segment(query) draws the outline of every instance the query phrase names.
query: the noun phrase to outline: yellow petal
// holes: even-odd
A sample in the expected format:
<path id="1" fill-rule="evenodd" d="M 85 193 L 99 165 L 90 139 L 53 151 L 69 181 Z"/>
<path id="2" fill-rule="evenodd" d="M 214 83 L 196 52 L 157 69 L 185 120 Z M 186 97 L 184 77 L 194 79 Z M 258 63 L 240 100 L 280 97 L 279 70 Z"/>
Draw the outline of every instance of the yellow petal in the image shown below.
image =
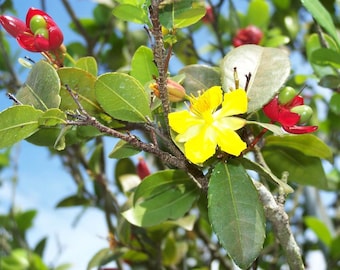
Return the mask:
<path id="1" fill-rule="evenodd" d="M 248 103 L 246 92 L 242 89 L 237 89 L 230 92 L 224 94 L 224 99 L 222 105 L 222 110 L 220 116 L 228 116 L 240 114 L 244 113 L 247 111 L 247 107 Z"/>
<path id="2" fill-rule="evenodd" d="M 214 123 L 214 127 L 222 131 L 222 134 L 224 130 L 237 130 L 241 128 L 246 124 L 246 120 L 242 118 L 236 117 L 226 117 L 218 119 Z"/>
<path id="3" fill-rule="evenodd" d="M 192 162 L 196 164 L 198 164 L 202 163 L 215 154 L 217 143 L 216 139 L 216 135 L 211 128 L 207 127 L 209 128 L 203 128 L 197 135 L 186 142 L 184 146 L 185 148 L 185 156 Z"/>
<path id="4" fill-rule="evenodd" d="M 188 111 L 184 110 L 186 111 L 183 111 L 173 112 L 168 115 L 169 123 L 170 127 L 175 131 L 178 133 L 184 133 L 188 128 L 201 122 L 201 119 L 198 118 L 194 116 Z"/>
<path id="5" fill-rule="evenodd" d="M 203 113 L 208 112 L 213 113 L 222 102 L 222 90 L 220 86 L 213 86 L 207 90 L 200 96 L 196 98 L 192 98 L 191 101 L 191 105 L 190 109 L 196 114 L 198 115 L 202 115 Z"/>
<path id="6" fill-rule="evenodd" d="M 223 130 L 223 133 L 219 130 L 217 134 L 217 142 L 222 151 L 231 154 L 235 156 L 239 156 L 242 151 L 246 149 L 247 146 L 245 142 L 241 140 L 241 139 L 237 133 L 231 130 Z"/>

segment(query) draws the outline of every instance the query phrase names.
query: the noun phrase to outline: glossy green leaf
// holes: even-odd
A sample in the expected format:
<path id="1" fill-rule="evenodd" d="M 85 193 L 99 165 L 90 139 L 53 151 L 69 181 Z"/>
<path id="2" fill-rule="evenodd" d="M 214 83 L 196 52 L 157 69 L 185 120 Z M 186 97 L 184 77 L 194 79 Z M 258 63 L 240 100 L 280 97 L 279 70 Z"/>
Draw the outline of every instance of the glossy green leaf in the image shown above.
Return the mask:
<path id="1" fill-rule="evenodd" d="M 281 178 L 284 172 L 289 172 L 288 181 L 292 181 L 298 183 L 302 185 L 310 185 L 322 189 L 328 189 L 327 179 L 321 162 L 320 158 L 305 155 L 301 152 L 292 148 L 284 147 L 276 145 L 275 146 L 267 147 L 267 146 L 263 148 L 263 156 L 267 164 L 272 171 L 277 177 Z"/>
<path id="2" fill-rule="evenodd" d="M 284 50 L 273 48 L 268 48 L 255 45 L 244 45 L 234 49 L 227 54 L 222 61 L 221 68 L 222 84 L 224 91 L 229 91 L 230 88 L 235 89 L 234 74 L 234 68 L 237 68 L 238 75 L 240 82 L 240 87 L 245 89 L 246 81 L 246 75 L 251 74 L 251 76 L 247 91 L 249 101 L 248 106 L 248 112 L 253 112 L 263 107 L 280 89 L 290 73 L 290 63 L 288 55 Z"/>
<path id="3" fill-rule="evenodd" d="M 144 88 L 138 80 L 126 74 L 114 72 L 104 74 L 98 77 L 95 86 L 95 92 L 97 100 L 105 111 L 114 118 L 125 121 L 138 122 L 143 122 L 147 121 L 147 117 L 151 118 L 151 112 L 147 95 Z"/>
<path id="4" fill-rule="evenodd" d="M 305 218 L 304 216 L 304 222 L 307 226 L 310 229 L 315 233 L 319 240 L 329 248 L 331 248 L 330 247 L 332 240 L 332 236 L 329 230 L 325 224 L 320 220 L 314 217 L 310 216 L 306 216 Z"/>
<path id="5" fill-rule="evenodd" d="M 340 78 L 338 76 L 330 74 L 331 75 L 326 75 L 321 78 L 319 82 L 319 85 L 326 88 L 336 89 L 340 88 Z M 332 101 L 333 100 L 329 101 L 332 102 Z"/>
<path id="6" fill-rule="evenodd" d="M 269 130 L 269 131 L 273 132 L 273 134 L 280 136 L 285 134 L 286 133 L 280 126 L 273 124 L 265 123 L 254 121 L 247 121 L 247 124 L 255 124 L 260 126 L 264 128 Z"/>
<path id="7" fill-rule="evenodd" d="M 92 74 L 86 71 L 79 68 L 74 68 L 66 67 L 58 69 L 58 74 L 60 78 L 62 86 L 60 93 L 62 100 L 60 107 L 61 110 L 65 111 L 69 110 L 74 111 L 78 109 L 77 105 L 71 96 L 69 92 L 65 87 L 66 84 L 77 96 L 79 101 L 87 112 L 92 115 L 99 114 L 102 110 L 96 100 L 94 90 L 94 86 L 96 79 Z"/>
<path id="8" fill-rule="evenodd" d="M 319 24 L 327 31 L 329 35 L 331 35 L 338 45 L 339 48 L 340 46 L 340 40 L 337 29 L 336 28 L 334 24 L 331 16 L 329 13 L 321 3 L 319 0 L 301 0 L 301 2 L 305 8 L 309 11 L 318 23 Z"/>
<path id="9" fill-rule="evenodd" d="M 140 150 L 132 146 L 128 143 L 124 141 L 120 140 L 115 146 L 114 148 L 109 155 L 110 158 L 120 159 L 122 158 L 126 158 L 137 154 L 140 153 Z"/>
<path id="10" fill-rule="evenodd" d="M 158 70 L 154 62 L 154 60 L 153 53 L 151 49 L 145 46 L 140 46 L 137 50 L 134 55 L 131 62 L 131 73 L 129 74 L 135 78 L 143 85 L 147 84 L 146 83 L 151 81 L 154 77 L 158 77 Z"/>
<path id="11" fill-rule="evenodd" d="M 201 19 L 205 15 L 206 11 L 204 6 L 197 2 L 193 4 L 193 1 L 175 1 L 164 5 L 164 7 L 160 9 L 160 21 L 162 25 L 166 28 L 170 29 L 177 28 L 183 28 L 192 25 Z"/>
<path id="12" fill-rule="evenodd" d="M 227 251 L 230 256 L 239 267 L 246 269 L 259 255 L 262 249 L 265 237 L 265 219 L 262 205 L 258 197 L 257 191 L 243 166 L 236 162 L 231 162 L 227 164 L 219 163 L 214 169 L 209 182 L 208 195 L 208 208 L 209 218 L 212 225 L 213 229 L 222 245 Z"/>
<path id="13" fill-rule="evenodd" d="M 79 68 L 85 71 L 86 71 L 94 76 L 97 76 L 98 70 L 97 63 L 94 57 L 90 57 L 90 56 L 88 57 L 83 57 L 77 60 L 76 64 L 75 62 L 75 67 Z"/>
<path id="14" fill-rule="evenodd" d="M 16 106 L 10 107 L 0 113 L 0 148 L 8 147 L 28 137 L 39 130 L 39 118 L 43 115 L 43 111 L 37 110 L 31 106 L 25 105 Z"/>
<path id="15" fill-rule="evenodd" d="M 183 82 L 183 85 L 186 90 L 187 95 L 188 94 L 192 93 L 196 95 L 198 91 L 207 89 L 213 86 L 220 85 L 221 83 L 220 72 L 215 68 L 203 65 L 197 65 L 190 65 L 186 66 L 179 71 L 179 74 L 184 74 L 185 78 Z"/>
<path id="16" fill-rule="evenodd" d="M 335 68 L 340 68 L 340 53 L 337 52 L 331 49 L 325 48 L 319 48 L 321 49 L 316 49 L 312 54 L 310 60 L 312 63 L 323 66 L 331 66 Z"/>
<path id="17" fill-rule="evenodd" d="M 129 4 L 120 4 L 113 9 L 113 14 L 118 18 L 124 21 L 127 21 L 140 24 L 146 24 L 146 25 L 150 24 L 148 16 L 148 14 L 145 9 L 140 6 Z"/>
<path id="18" fill-rule="evenodd" d="M 41 126 L 48 127 L 52 127 L 61 124 L 66 124 L 66 120 L 67 120 L 66 114 L 62 111 L 56 108 L 52 109 L 49 109 L 46 111 L 44 113 L 39 119 L 39 125 Z"/>
<path id="19" fill-rule="evenodd" d="M 274 182 L 274 183 L 282 188 L 282 189 L 286 194 L 294 192 L 294 190 L 286 183 L 281 180 L 270 171 L 259 164 L 250 160 L 246 158 L 237 158 L 238 162 L 247 170 L 251 170 L 256 172 L 262 177 L 268 181 Z"/>
<path id="20" fill-rule="evenodd" d="M 328 160 L 331 162 L 333 161 L 333 156 L 332 151 L 327 144 L 316 136 L 312 134 L 305 134 L 297 135 L 287 134 L 279 137 L 277 136 L 266 136 L 266 146 L 271 147 L 284 147 L 294 149 L 299 151 L 307 156 L 316 157 Z"/>
<path id="21" fill-rule="evenodd" d="M 131 223 L 137 226 L 141 226 L 145 227 L 157 225 L 168 219 L 175 220 L 183 216 L 192 206 L 199 196 L 199 191 L 196 184 L 185 172 L 177 170 L 168 170 L 164 171 L 160 171 L 145 178 L 137 188 L 134 195 L 134 203 L 132 207 L 121 214 Z"/>
<path id="22" fill-rule="evenodd" d="M 263 0 L 251 0 L 249 4 L 248 9 L 247 16 L 246 14 L 247 25 L 254 25 L 262 29 L 267 29 L 268 23 L 269 25 L 270 15 L 270 8 L 269 3 Z"/>
<path id="23" fill-rule="evenodd" d="M 49 108 L 58 108 L 61 102 L 61 98 L 59 94 L 60 90 L 60 81 L 57 73 L 54 67 L 45 61 L 40 61 L 33 66 L 28 76 L 26 81 L 17 93 L 16 97 L 22 104 L 27 105 L 31 105 L 38 109 L 42 110 L 46 110 Z"/>

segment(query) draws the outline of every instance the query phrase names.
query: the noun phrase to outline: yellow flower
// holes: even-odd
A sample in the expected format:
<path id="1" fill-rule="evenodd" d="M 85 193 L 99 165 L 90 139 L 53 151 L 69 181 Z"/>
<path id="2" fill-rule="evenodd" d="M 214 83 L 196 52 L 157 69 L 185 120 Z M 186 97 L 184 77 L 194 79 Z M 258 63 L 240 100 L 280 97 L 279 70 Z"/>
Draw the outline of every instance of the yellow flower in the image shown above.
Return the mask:
<path id="1" fill-rule="evenodd" d="M 223 151 L 232 155 L 239 156 L 242 151 L 246 149 L 246 144 L 235 131 L 245 126 L 246 120 L 232 115 L 241 114 L 247 112 L 247 97 L 246 92 L 242 89 L 237 89 L 224 94 L 220 86 L 214 86 L 207 90 L 200 96 L 190 98 L 190 111 L 182 111 L 174 112 L 169 114 L 169 123 L 171 128 L 179 134 L 175 138 L 176 142 L 184 143 L 184 154 L 190 161 L 197 164 L 202 163 L 215 154 L 217 145 Z"/>

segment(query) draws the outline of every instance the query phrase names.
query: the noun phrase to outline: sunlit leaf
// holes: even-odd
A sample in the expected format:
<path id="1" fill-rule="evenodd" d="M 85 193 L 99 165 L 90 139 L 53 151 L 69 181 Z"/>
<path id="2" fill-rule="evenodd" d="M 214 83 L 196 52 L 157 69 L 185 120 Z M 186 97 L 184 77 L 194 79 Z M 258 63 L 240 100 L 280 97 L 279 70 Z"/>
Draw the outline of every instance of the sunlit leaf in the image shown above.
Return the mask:
<path id="1" fill-rule="evenodd" d="M 151 49 L 145 46 L 140 46 L 137 50 L 134 55 L 131 62 L 131 73 L 129 74 L 135 78 L 143 85 L 148 82 L 152 80 L 154 77 L 158 77 L 158 70 L 154 62 L 154 60 L 153 53 Z"/>
<path id="2" fill-rule="evenodd" d="M 213 228 L 220 242 L 238 266 L 245 269 L 258 257 L 262 249 L 265 237 L 265 219 L 262 204 L 260 203 L 257 191 L 243 166 L 236 162 L 232 163 L 227 164 L 219 163 L 214 169 L 209 182 L 208 195 L 208 199 L 209 203 L 208 208 L 209 218 Z"/>
<path id="3" fill-rule="evenodd" d="M 237 68 L 238 75 L 240 82 L 240 87 L 245 88 L 246 84 L 246 75 L 251 75 L 247 91 L 249 101 L 248 106 L 248 112 L 253 112 L 263 107 L 278 91 L 286 80 L 290 72 L 290 63 L 288 54 L 284 50 L 275 48 L 268 48 L 255 45 L 244 45 L 234 49 L 225 56 L 222 62 L 221 67 L 222 84 L 224 91 L 229 91 L 230 88 L 235 89 L 234 74 L 234 68 Z"/>
<path id="4" fill-rule="evenodd" d="M 168 170 L 164 171 L 160 171 L 145 178 L 137 188 L 134 195 L 134 205 L 126 211 L 121 214 L 131 223 L 137 226 L 151 226 L 159 224 L 167 219 L 175 220 L 183 216 L 192 206 L 199 196 L 198 188 L 195 182 L 191 180 L 189 176 L 185 172 L 176 170 Z"/>
<path id="5" fill-rule="evenodd" d="M 28 76 L 26 81 L 17 93 L 16 97 L 22 104 L 34 106 L 36 109 L 45 110 L 49 108 L 58 108 L 61 102 L 61 98 L 59 94 L 60 88 L 60 81 L 57 73 L 54 67 L 45 61 L 40 61 L 33 66 Z"/>
<path id="6" fill-rule="evenodd" d="M 25 105 L 16 106 L 10 107 L 0 113 L 0 148 L 8 147 L 28 137 L 39 130 L 39 118 L 43 115 L 43 111 L 37 110 L 31 106 Z"/>
<path id="7" fill-rule="evenodd" d="M 51 127 L 55 126 L 59 124 L 65 124 L 67 119 L 66 118 L 66 114 L 62 111 L 56 108 L 52 109 L 49 109 L 46 111 L 44 113 L 39 119 L 39 124 L 40 126 Z"/>
<path id="8" fill-rule="evenodd" d="M 133 77 L 123 73 L 114 72 L 112 73 L 107 73 L 99 76 L 96 82 L 95 87 L 96 98 L 104 110 L 115 119 L 134 122 L 146 122 L 148 116 L 151 120 L 151 112 L 148 99 L 144 88 L 138 80 Z"/>
<path id="9" fill-rule="evenodd" d="M 94 76 L 97 76 L 98 70 L 97 63 L 94 57 L 90 57 L 91 56 L 87 57 L 83 57 L 77 60 L 76 64 L 75 62 L 75 67 L 76 67 L 88 72 Z"/>
<path id="10" fill-rule="evenodd" d="M 333 38 L 337 43 L 339 48 L 340 46 L 340 40 L 338 32 L 334 24 L 331 16 L 329 13 L 321 3 L 319 0 L 301 0 L 301 2 L 306 9 L 310 12 L 315 19 Z"/>
<path id="11" fill-rule="evenodd" d="M 266 29 L 268 25 L 270 18 L 270 8 L 269 4 L 265 1 L 261 0 L 253 0 L 249 2 L 248 11 L 246 17 L 247 25 L 254 25 L 262 29 Z"/>
<path id="12" fill-rule="evenodd" d="M 310 216 L 306 216 L 305 218 L 304 216 L 304 221 L 308 228 L 312 230 L 315 233 L 319 240 L 329 248 L 330 248 L 331 243 L 332 239 L 332 236 L 329 230 L 325 224 L 320 220 L 314 217 Z"/>
<path id="13" fill-rule="evenodd" d="M 109 155 L 110 158 L 120 159 L 122 158 L 126 158 L 134 155 L 140 152 L 140 150 L 132 146 L 128 143 L 124 141 L 120 140 L 115 146 L 114 148 Z"/>
<path id="14" fill-rule="evenodd" d="M 113 14 L 118 18 L 124 21 L 128 21 L 140 24 L 150 24 L 149 21 L 148 15 L 144 8 L 141 6 L 134 5 L 130 4 L 120 4 L 113 9 Z"/>

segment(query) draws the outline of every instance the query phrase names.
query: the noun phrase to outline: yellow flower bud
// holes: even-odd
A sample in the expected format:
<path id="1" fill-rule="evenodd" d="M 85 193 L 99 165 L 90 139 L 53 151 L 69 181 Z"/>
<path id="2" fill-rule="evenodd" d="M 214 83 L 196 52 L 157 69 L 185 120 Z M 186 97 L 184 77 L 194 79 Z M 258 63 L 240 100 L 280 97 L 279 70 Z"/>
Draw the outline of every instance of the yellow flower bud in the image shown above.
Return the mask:
<path id="1" fill-rule="evenodd" d="M 178 83 L 170 79 L 167 79 L 167 89 L 169 101 L 174 102 L 178 102 L 184 100 L 186 96 L 186 93 L 184 87 Z M 160 97 L 159 88 L 157 83 L 151 83 L 149 87 L 151 87 L 150 88 L 158 98 Z"/>

